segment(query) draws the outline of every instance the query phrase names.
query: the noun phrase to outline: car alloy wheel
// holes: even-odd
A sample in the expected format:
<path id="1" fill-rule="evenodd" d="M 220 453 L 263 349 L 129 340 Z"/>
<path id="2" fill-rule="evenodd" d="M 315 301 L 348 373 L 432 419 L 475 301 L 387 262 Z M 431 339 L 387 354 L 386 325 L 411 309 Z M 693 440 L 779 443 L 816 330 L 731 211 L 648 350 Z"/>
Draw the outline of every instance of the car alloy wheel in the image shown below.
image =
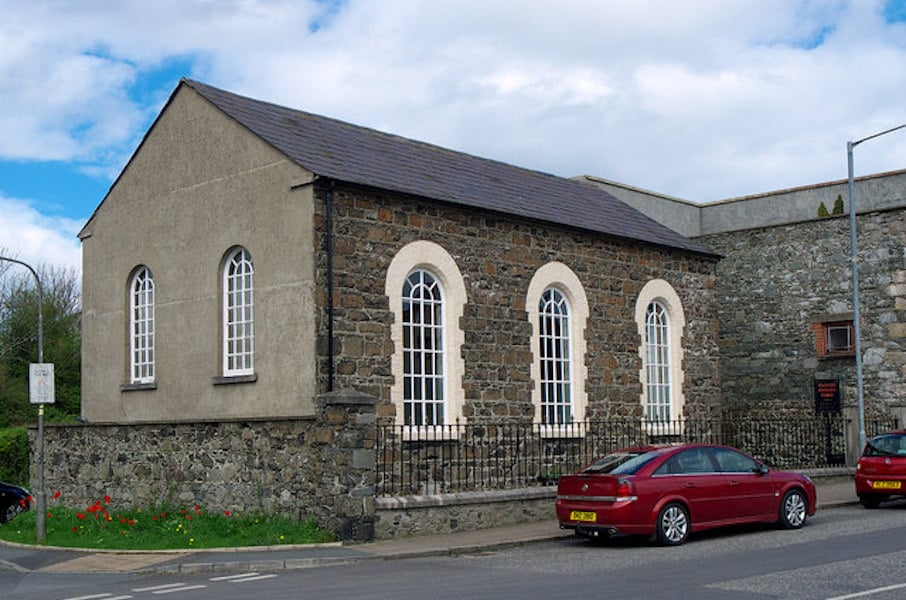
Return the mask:
<path id="1" fill-rule="evenodd" d="M 10 521 L 18 515 L 21 511 L 21 507 L 17 503 L 12 503 L 0 509 L 0 523 L 4 523 Z"/>
<path id="2" fill-rule="evenodd" d="M 671 503 L 661 509 L 657 519 L 656 530 L 656 536 L 659 543 L 663 545 L 679 545 L 685 542 L 689 535 L 690 524 L 688 513 L 684 507 L 677 503 Z"/>
<path id="3" fill-rule="evenodd" d="M 790 529 L 794 529 L 802 527 L 806 519 L 807 509 L 806 499 L 801 491 L 796 488 L 787 492 L 783 497 L 780 510 L 781 511 L 780 520 L 783 527 Z"/>

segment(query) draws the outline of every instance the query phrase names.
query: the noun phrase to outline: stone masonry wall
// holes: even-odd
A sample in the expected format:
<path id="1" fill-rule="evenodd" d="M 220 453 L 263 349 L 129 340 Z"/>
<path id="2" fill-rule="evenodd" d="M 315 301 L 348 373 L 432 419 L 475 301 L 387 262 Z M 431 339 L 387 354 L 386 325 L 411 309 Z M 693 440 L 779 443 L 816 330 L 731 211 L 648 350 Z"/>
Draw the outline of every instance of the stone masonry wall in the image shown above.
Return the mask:
<path id="1" fill-rule="evenodd" d="M 710 236 L 699 239 L 726 256 L 718 265 L 721 353 L 721 374 L 725 407 L 751 410 L 763 406 L 785 410 L 813 410 L 813 378 L 839 378 L 843 387 L 843 405 L 853 407 L 857 400 L 854 357 L 819 358 L 813 323 L 834 314 L 853 316 L 848 216 Z M 858 253 L 863 360 L 863 385 L 866 417 L 889 414 L 889 407 L 899 403 L 906 389 L 906 228 L 903 210 L 864 214 L 858 217 Z"/>
<path id="2" fill-rule="evenodd" d="M 55 425 L 45 427 L 45 488 L 49 498 L 58 490 L 68 506 L 88 505 L 108 495 L 119 505 L 148 507 L 168 503 L 185 506 L 198 504 L 211 511 L 229 510 L 236 514 L 260 512 L 302 519 L 313 517 L 321 527 L 334 531 L 341 539 L 370 540 L 374 536 L 375 398 L 346 390 L 318 397 L 318 418 L 220 422 L 111 425 L 107 424 Z M 36 453 L 32 452 L 31 474 L 37 474 Z M 35 448 L 35 430 L 31 430 L 31 447 Z M 37 481 L 30 485 L 36 491 Z"/>
<path id="3" fill-rule="evenodd" d="M 378 418 L 391 419 L 395 411 L 389 400 L 392 378 L 390 358 L 394 350 L 390 334 L 393 318 L 383 288 L 389 262 L 404 245 L 415 240 L 435 241 L 454 257 L 465 281 L 468 298 L 460 325 L 465 334 L 464 416 L 471 421 L 532 420 L 530 330 L 524 304 L 530 279 L 538 268 L 550 261 L 561 261 L 576 273 L 585 288 L 591 312 L 587 331 L 588 418 L 593 420 L 618 415 L 640 414 L 639 338 L 634 316 L 635 301 L 644 284 L 655 277 L 667 280 L 680 296 L 687 317 L 683 341 L 687 414 L 709 414 L 719 410 L 718 337 L 715 259 L 682 252 L 606 239 L 590 234 L 458 207 L 342 184 L 334 190 L 334 247 L 336 385 L 354 387 L 379 398 Z M 326 245 L 324 203 L 328 191 L 320 189 L 317 210 L 318 302 L 326 306 Z M 327 323 L 320 320 L 319 371 L 323 381 L 327 368 Z"/>

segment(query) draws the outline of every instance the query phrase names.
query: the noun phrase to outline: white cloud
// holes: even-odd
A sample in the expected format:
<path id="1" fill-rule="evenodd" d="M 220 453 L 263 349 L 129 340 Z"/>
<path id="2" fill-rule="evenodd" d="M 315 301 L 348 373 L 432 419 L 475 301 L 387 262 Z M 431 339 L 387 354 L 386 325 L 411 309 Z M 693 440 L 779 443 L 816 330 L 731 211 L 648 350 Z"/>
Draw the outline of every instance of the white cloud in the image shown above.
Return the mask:
<path id="1" fill-rule="evenodd" d="M 29 201 L 0 196 L 0 254 L 25 262 L 37 270 L 41 266 L 69 268 L 81 273 L 81 244 L 77 237 L 78 232 L 85 223 L 70 219 L 46 216 L 37 211 Z"/>
<path id="2" fill-rule="evenodd" d="M 26 3 L 0 0 L 0 131 L 0 158 L 81 160 L 90 169 L 119 168 L 159 106 L 160 92 L 153 106 L 128 96 L 130 88 L 169 60 L 182 59 L 193 65 L 187 75 L 237 92 L 485 156 L 567 176 L 588 173 L 696 200 L 710 200 L 843 177 L 844 142 L 906 121 L 901 92 L 906 88 L 906 23 L 884 23 L 881 0 L 757 0 L 639 1 L 568 0 L 560 3 L 518 0 L 351 0 L 330 3 L 290 0 L 189 0 Z M 860 172 L 903 168 L 905 140 L 889 138 L 875 151 L 859 148 Z"/>

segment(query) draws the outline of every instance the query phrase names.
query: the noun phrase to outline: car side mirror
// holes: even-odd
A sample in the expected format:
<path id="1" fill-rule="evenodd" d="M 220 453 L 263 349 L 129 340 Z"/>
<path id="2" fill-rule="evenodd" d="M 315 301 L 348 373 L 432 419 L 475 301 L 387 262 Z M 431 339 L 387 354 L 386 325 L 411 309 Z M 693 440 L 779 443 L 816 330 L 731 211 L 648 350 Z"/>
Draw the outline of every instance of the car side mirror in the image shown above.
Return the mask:
<path id="1" fill-rule="evenodd" d="M 753 470 L 756 474 L 761 475 L 766 475 L 769 471 L 769 467 L 763 463 L 758 463 L 754 469 Z"/>

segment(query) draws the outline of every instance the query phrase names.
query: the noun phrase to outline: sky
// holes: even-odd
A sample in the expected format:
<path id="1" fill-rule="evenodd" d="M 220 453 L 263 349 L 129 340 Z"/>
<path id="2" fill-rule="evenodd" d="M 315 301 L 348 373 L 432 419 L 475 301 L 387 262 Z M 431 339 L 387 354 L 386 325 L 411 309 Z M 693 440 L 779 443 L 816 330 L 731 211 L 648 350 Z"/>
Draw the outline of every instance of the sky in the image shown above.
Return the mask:
<path id="1" fill-rule="evenodd" d="M 77 234 L 104 197 L 183 76 L 233 92 L 567 178 L 587 174 L 701 203 L 841 179 L 847 177 L 846 144 L 906 123 L 906 0 L 377 0 L 0 0 L 0 254 L 33 264 L 80 270 L 81 248 Z M 855 176 L 906 168 L 906 128 L 856 146 Z"/>

